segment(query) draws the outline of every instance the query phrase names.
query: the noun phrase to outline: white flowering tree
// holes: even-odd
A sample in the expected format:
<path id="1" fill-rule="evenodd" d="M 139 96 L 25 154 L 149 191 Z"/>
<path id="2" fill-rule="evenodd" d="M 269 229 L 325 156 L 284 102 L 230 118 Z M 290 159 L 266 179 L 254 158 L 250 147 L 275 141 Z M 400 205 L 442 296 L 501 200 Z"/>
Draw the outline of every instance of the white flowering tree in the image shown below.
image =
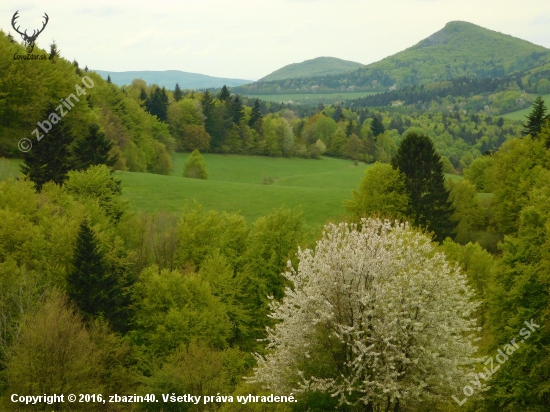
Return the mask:
<path id="1" fill-rule="evenodd" d="M 285 275 L 293 284 L 281 301 L 272 303 L 270 316 L 280 321 L 274 328 L 268 330 L 267 356 L 256 355 L 258 365 L 251 380 L 262 383 L 278 393 L 301 392 L 320 392 L 332 395 L 340 405 L 357 405 L 368 411 L 398 411 L 421 403 L 425 404 L 449 399 L 454 390 L 460 389 L 476 361 L 473 356 L 476 348 L 472 343 L 478 330 L 472 317 L 479 304 L 473 301 L 473 294 L 459 268 L 449 266 L 442 253 L 435 252 L 429 237 L 403 224 L 375 219 L 363 219 L 359 228 L 353 224 L 328 225 L 315 250 L 298 250 L 299 264 L 297 270 L 291 267 Z"/>

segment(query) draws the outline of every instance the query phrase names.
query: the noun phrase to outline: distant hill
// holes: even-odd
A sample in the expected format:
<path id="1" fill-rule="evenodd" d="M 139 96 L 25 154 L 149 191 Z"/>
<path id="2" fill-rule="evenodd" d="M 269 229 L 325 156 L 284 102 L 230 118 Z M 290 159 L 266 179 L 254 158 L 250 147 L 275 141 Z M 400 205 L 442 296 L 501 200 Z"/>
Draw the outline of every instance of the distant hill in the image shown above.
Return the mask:
<path id="1" fill-rule="evenodd" d="M 363 64 L 331 57 L 319 57 L 313 59 L 304 61 L 300 63 L 294 63 L 283 67 L 260 79 L 260 81 L 267 81 L 307 77 L 331 75 L 344 73 L 352 71 L 364 66 Z"/>
<path id="2" fill-rule="evenodd" d="M 273 81 L 260 81 L 234 90 L 244 94 L 262 94 L 283 93 L 292 91 L 301 93 L 340 91 L 384 91 L 395 85 L 398 88 L 409 85 L 429 84 L 454 78 L 467 77 L 472 78 L 501 77 L 517 71 L 525 71 L 550 62 L 550 49 L 504 34 L 483 28 L 467 22 L 455 21 L 449 23 L 442 29 L 408 49 L 349 73 L 329 76 L 313 76 L 294 79 L 288 84 L 281 80 Z"/>
<path id="3" fill-rule="evenodd" d="M 136 78 L 142 79 L 149 84 L 155 84 L 168 89 L 173 90 L 177 82 L 182 89 L 220 88 L 224 85 L 231 87 L 253 82 L 251 80 L 220 78 L 201 74 L 185 72 L 176 70 L 158 71 L 133 71 L 117 72 L 98 70 L 93 70 L 106 80 L 109 74 L 112 82 L 120 86 L 125 85 L 129 85 Z"/>

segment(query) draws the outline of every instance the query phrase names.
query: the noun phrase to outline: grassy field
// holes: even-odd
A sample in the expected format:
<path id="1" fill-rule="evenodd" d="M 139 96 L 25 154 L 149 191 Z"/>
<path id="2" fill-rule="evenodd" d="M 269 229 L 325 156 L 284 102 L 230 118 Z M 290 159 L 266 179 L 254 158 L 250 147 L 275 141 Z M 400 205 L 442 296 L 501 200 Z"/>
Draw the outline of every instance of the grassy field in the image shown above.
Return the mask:
<path id="1" fill-rule="evenodd" d="M 187 200 L 191 205 L 194 199 L 202 204 L 204 210 L 215 210 L 241 213 L 250 222 L 284 205 L 292 208 L 301 207 L 307 228 L 319 227 L 331 219 L 340 219 L 344 215 L 343 200 L 351 197 L 351 190 L 357 187 L 367 165 L 355 166 L 351 161 L 328 158 L 321 160 L 275 158 L 248 156 L 204 154 L 205 160 L 210 176 L 209 180 L 188 179 L 181 177 L 184 162 L 188 154 L 176 154 L 174 158 L 174 168 L 171 176 L 164 176 L 141 173 L 117 172 L 117 177 L 122 180 L 123 194 L 132 204 L 133 209 L 146 211 L 163 210 L 177 212 L 182 211 Z M 271 184 L 264 184 L 264 180 L 274 182 Z"/>
<path id="2" fill-rule="evenodd" d="M 130 201 L 132 210 L 137 211 L 153 212 L 159 210 L 178 213 L 182 212 L 187 202 L 191 207 L 196 199 L 202 206 L 203 210 L 213 210 L 240 213 L 251 223 L 260 216 L 267 214 L 284 205 L 291 208 L 301 208 L 307 229 L 317 230 L 330 220 L 341 220 L 345 213 L 342 203 L 345 199 L 351 198 L 351 191 L 357 188 L 367 166 L 363 164 L 355 165 L 349 160 L 326 158 L 319 160 L 312 160 L 293 158 L 276 158 L 252 156 L 205 154 L 204 157 L 210 176 L 209 180 L 190 179 L 182 177 L 183 166 L 188 154 L 178 153 L 173 158 L 173 170 L 170 176 L 130 172 L 116 172 L 116 176 L 122 181 L 123 197 Z M 0 159 L 0 181 L 4 178 L 19 175 L 18 164 L 22 161 L 14 159 Z M 454 179 L 461 179 L 460 176 L 446 175 Z"/>
<path id="3" fill-rule="evenodd" d="M 515 120 L 525 121 L 527 115 L 531 113 L 532 109 L 532 105 L 530 107 L 520 110 L 502 115 L 504 117 Z M 547 107 L 550 107 L 550 94 L 545 94 L 547 95 L 542 95 L 543 100 L 544 100 Z M 534 100 L 538 95 L 534 94 L 531 94 Z"/>
<path id="4" fill-rule="evenodd" d="M 247 97 L 256 98 L 266 101 L 277 102 L 287 102 L 291 100 L 295 103 L 299 102 L 302 103 L 317 103 L 322 102 L 326 104 L 331 104 L 337 101 L 359 98 L 375 94 L 378 92 L 344 92 L 342 93 L 322 93 L 300 94 L 282 94 L 260 95 L 252 95 Z"/>

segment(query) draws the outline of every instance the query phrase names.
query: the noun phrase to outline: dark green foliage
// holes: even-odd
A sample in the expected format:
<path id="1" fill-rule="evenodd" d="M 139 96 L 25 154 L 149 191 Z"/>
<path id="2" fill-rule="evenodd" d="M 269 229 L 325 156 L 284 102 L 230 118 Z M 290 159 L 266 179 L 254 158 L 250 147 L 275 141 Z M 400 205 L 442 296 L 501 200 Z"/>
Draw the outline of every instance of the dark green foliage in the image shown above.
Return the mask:
<path id="1" fill-rule="evenodd" d="M 50 46 L 50 52 L 48 58 L 52 63 L 55 63 L 57 58 L 59 57 L 59 54 L 60 52 L 57 45 L 54 40 Z"/>
<path id="2" fill-rule="evenodd" d="M 145 104 L 148 98 L 146 91 L 145 92 L 144 88 L 141 88 L 140 95 L 140 100 L 142 100 Z"/>
<path id="3" fill-rule="evenodd" d="M 449 200 L 449 193 L 444 185 L 444 176 L 440 157 L 436 152 L 432 142 L 428 136 L 411 133 L 404 138 L 391 162 L 393 167 L 400 170 L 405 176 L 407 190 L 410 196 L 409 215 L 413 220 L 414 224 L 434 232 L 436 240 L 441 242 L 447 237 L 452 237 L 456 222 L 452 221 L 451 217 L 454 211 Z"/>
<path id="4" fill-rule="evenodd" d="M 226 85 L 224 85 L 218 94 L 217 97 L 220 101 L 227 102 L 228 102 L 231 96 L 231 95 Z"/>
<path id="5" fill-rule="evenodd" d="M 213 116 L 215 106 L 213 96 L 207 89 L 204 93 L 201 99 L 201 103 L 203 114 L 205 117 L 204 123 L 207 134 L 208 132 L 212 137 L 212 132 L 215 131 L 216 126 L 215 124 L 215 120 Z"/>
<path id="6" fill-rule="evenodd" d="M 113 326 L 120 326 L 120 318 L 123 312 L 120 306 L 122 302 L 122 288 L 114 274 L 108 266 L 105 256 L 88 220 L 84 220 L 81 224 L 77 238 L 73 261 L 74 269 L 67 277 L 68 295 L 85 314 L 93 316 L 100 315 L 109 320 Z"/>
<path id="7" fill-rule="evenodd" d="M 334 121 L 338 122 L 342 119 L 344 118 L 342 110 L 342 106 L 338 105 L 332 117 Z"/>
<path id="8" fill-rule="evenodd" d="M 235 124 L 239 124 L 239 123 L 243 116 L 243 106 L 239 97 L 240 96 L 235 96 L 235 98 L 231 100 L 230 101 L 230 112 L 232 116 L 232 119 Z"/>
<path id="9" fill-rule="evenodd" d="M 46 182 L 52 181 L 58 184 L 62 184 L 66 180 L 68 171 L 72 169 L 70 154 L 70 147 L 73 142 L 74 137 L 69 127 L 60 119 L 57 124 L 50 123 L 51 129 L 39 142 L 35 143 L 30 151 L 24 154 L 24 164 L 20 166 L 22 173 L 28 176 L 34 183 L 37 190 L 40 191 Z M 48 114 L 55 112 L 53 106 Z M 39 130 L 42 136 L 42 129 L 37 129 Z"/>
<path id="10" fill-rule="evenodd" d="M 252 109 L 251 116 L 249 121 L 249 125 L 250 127 L 254 127 L 254 126 L 258 120 L 262 119 L 263 116 L 260 109 L 260 104 L 258 99 L 254 99 L 254 105 Z"/>
<path id="11" fill-rule="evenodd" d="M 161 89 L 157 87 L 151 94 L 151 95 L 146 101 L 146 108 L 149 113 L 157 116 L 160 120 L 164 121 L 166 120 L 168 104 L 169 104 L 168 98 L 166 94 L 165 88 Z"/>
<path id="12" fill-rule="evenodd" d="M 112 82 L 109 74 L 107 78 L 107 83 L 111 84 Z"/>
<path id="13" fill-rule="evenodd" d="M 372 132 L 375 137 L 385 132 L 385 128 L 382 122 L 379 117 L 375 116 L 372 121 L 371 126 L 371 130 Z"/>
<path id="14" fill-rule="evenodd" d="M 537 137 L 541 130 L 545 122 L 550 120 L 550 115 L 547 114 L 547 108 L 544 101 L 540 95 L 535 100 L 533 104 L 533 108 L 531 113 L 527 117 L 527 123 L 523 124 L 524 128 L 523 135 L 530 135 L 533 137 Z"/>
<path id="15" fill-rule="evenodd" d="M 173 95 L 176 102 L 178 102 L 182 99 L 183 95 L 183 93 L 180 88 L 178 83 L 176 83 L 175 89 Z"/>
<path id="16" fill-rule="evenodd" d="M 104 134 L 96 123 L 89 126 L 89 131 L 88 135 L 81 137 L 76 140 L 72 151 L 75 160 L 73 165 L 75 170 L 82 170 L 86 169 L 90 166 L 95 165 L 104 164 L 111 167 L 115 164 L 118 159 L 117 155 L 111 158 L 109 154 L 113 146 L 112 142 L 106 138 Z"/>

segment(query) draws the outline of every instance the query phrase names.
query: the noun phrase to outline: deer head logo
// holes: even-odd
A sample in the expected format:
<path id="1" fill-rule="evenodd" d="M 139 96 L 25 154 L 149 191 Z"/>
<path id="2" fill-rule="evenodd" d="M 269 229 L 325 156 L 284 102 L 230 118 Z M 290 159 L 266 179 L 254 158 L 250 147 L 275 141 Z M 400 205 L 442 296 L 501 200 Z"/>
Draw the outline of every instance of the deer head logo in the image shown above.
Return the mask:
<path id="1" fill-rule="evenodd" d="M 26 44 L 27 53 L 31 53 L 33 51 L 36 39 L 46 26 L 49 20 L 48 14 L 44 13 L 45 22 L 43 22 L 43 27 L 37 31 L 38 30 L 33 30 L 33 35 L 28 35 L 26 30 L 23 32 L 19 31 L 19 26 L 15 27 L 16 21 L 18 17 L 18 11 L 12 16 L 12 26 L 17 33 L 20 34 L 23 40 Z"/>

